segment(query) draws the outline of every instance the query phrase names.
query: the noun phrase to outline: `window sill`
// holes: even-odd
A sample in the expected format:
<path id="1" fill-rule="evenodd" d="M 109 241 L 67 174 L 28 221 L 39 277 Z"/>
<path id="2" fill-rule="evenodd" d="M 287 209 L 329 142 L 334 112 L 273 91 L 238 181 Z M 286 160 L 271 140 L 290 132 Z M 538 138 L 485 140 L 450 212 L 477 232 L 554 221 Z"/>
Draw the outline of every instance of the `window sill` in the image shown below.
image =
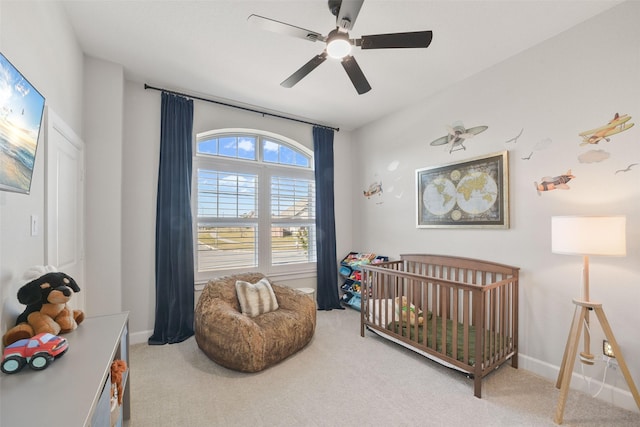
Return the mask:
<path id="1" fill-rule="evenodd" d="M 275 272 L 264 274 L 275 282 L 282 281 L 311 278 L 315 278 L 317 275 L 316 269 L 309 270 L 305 270 L 285 272 Z M 208 283 L 209 279 L 201 280 L 195 282 L 194 289 L 197 292 L 202 291 L 207 283 Z M 230 274 L 221 274 L 215 277 L 222 277 Z M 241 274 L 237 272 L 236 274 Z"/>

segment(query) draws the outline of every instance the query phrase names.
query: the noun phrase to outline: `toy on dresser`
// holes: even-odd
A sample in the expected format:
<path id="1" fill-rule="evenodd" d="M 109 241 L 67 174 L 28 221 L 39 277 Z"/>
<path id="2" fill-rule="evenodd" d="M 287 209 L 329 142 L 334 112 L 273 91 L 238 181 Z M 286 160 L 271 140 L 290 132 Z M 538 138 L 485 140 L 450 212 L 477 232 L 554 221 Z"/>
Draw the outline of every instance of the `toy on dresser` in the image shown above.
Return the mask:
<path id="1" fill-rule="evenodd" d="M 34 370 L 44 370 L 55 359 L 63 355 L 68 350 L 68 344 L 66 339 L 47 333 L 40 333 L 29 339 L 20 340 L 6 347 L 3 354 L 3 359 L 0 368 L 4 373 L 10 374 L 18 372 L 27 364 Z"/>
<path id="2" fill-rule="evenodd" d="M 117 359 L 112 362 L 111 367 L 111 374 L 112 396 L 117 398 L 118 405 L 122 405 L 123 393 L 123 376 L 127 369 L 127 363 L 123 360 Z"/>
<path id="3" fill-rule="evenodd" d="M 55 335 L 72 331 L 84 320 L 84 313 L 80 310 L 72 310 L 67 305 L 73 294 L 79 292 L 80 288 L 74 279 L 62 272 L 48 272 L 21 287 L 17 293 L 18 301 L 27 306 L 17 318 L 16 325 L 7 331 L 3 338 L 3 344 L 7 346 L 22 339 L 30 338 L 37 334 L 48 333 Z"/>

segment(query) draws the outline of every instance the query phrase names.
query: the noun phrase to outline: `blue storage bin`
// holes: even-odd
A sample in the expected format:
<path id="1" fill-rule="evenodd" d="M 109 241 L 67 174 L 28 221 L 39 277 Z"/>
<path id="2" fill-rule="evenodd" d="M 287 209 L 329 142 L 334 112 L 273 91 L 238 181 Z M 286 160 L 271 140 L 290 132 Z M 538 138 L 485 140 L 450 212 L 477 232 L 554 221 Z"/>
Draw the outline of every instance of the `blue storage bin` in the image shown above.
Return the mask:
<path id="1" fill-rule="evenodd" d="M 359 312 L 361 309 L 361 295 L 357 293 L 355 293 L 347 303 L 347 304 L 353 308 L 358 310 Z"/>
<path id="2" fill-rule="evenodd" d="M 340 267 L 339 271 L 340 275 L 344 276 L 345 277 L 349 277 L 353 270 L 348 266 L 344 265 Z"/>

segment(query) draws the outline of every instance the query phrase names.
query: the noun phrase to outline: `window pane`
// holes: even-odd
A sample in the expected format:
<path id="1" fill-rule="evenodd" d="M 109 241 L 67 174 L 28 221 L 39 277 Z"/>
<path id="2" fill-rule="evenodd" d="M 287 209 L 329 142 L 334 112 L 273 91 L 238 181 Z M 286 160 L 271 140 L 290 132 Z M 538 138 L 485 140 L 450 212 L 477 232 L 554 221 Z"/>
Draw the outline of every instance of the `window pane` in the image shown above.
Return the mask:
<path id="1" fill-rule="evenodd" d="M 232 157 L 237 157 L 237 137 L 223 137 L 219 139 L 219 153 L 221 156 Z"/>
<path id="2" fill-rule="evenodd" d="M 227 136 L 219 138 L 211 138 L 204 140 L 198 141 L 197 146 L 197 153 L 236 158 L 251 160 L 256 160 L 256 137 L 248 135 L 241 135 L 239 136 Z"/>
<path id="3" fill-rule="evenodd" d="M 198 199 L 198 217 L 251 218 L 257 217 L 257 188 L 258 180 L 256 175 L 246 174 L 233 174 L 203 169 L 198 169 L 198 185 L 197 189 Z"/>
<path id="4" fill-rule="evenodd" d="M 241 136 L 238 140 L 238 158 L 245 159 L 256 160 L 256 141 L 255 137 L 245 136 Z"/>
<path id="5" fill-rule="evenodd" d="M 205 216 L 217 216 L 218 206 L 217 187 L 218 173 L 214 171 L 204 170 L 198 169 L 198 176 L 197 186 L 198 194 L 198 217 Z"/>
<path id="6" fill-rule="evenodd" d="M 295 155 L 295 161 L 294 163 L 295 165 L 307 168 L 309 167 L 309 158 L 301 154 L 296 152 Z"/>
<path id="7" fill-rule="evenodd" d="M 302 263 L 316 262 L 315 239 L 315 225 L 295 226 L 288 226 L 274 225 L 271 229 L 271 240 L 272 264 L 276 265 Z"/>
<path id="8" fill-rule="evenodd" d="M 199 272 L 207 271 L 222 270 L 234 268 L 248 268 L 257 267 L 257 225 L 241 226 L 218 227 L 205 224 L 198 224 L 198 236 L 197 263 Z"/>
<path id="9" fill-rule="evenodd" d="M 307 168 L 309 167 L 309 157 L 294 149 L 285 145 L 269 140 L 263 140 L 263 161 L 269 163 L 277 163 L 285 165 L 290 165 L 299 166 Z"/>
<path id="10" fill-rule="evenodd" d="M 289 219 L 293 218 L 310 219 L 315 219 L 315 208 L 314 204 L 315 186 L 312 180 L 273 176 L 271 186 L 271 216 L 278 219 L 285 218 Z"/>
<path id="11" fill-rule="evenodd" d="M 278 162 L 278 150 L 280 145 L 272 141 L 268 140 L 263 140 L 263 162 L 276 163 Z"/>
<path id="12" fill-rule="evenodd" d="M 217 138 L 213 138 L 202 141 L 199 141 L 197 145 L 197 152 L 202 154 L 206 154 L 217 155 L 218 151 L 218 142 Z"/>
<path id="13" fill-rule="evenodd" d="M 290 148 L 286 146 L 282 145 L 280 147 L 280 163 L 282 164 L 293 165 L 295 164 L 294 159 L 294 151 Z"/>

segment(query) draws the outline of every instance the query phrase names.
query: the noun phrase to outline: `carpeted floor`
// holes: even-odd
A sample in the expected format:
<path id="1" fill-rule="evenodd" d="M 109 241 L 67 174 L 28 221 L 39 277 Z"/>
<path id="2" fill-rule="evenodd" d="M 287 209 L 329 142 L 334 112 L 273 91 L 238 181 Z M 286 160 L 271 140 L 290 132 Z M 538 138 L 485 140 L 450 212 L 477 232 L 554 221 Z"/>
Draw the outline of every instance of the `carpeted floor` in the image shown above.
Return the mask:
<path id="1" fill-rule="evenodd" d="M 133 345 L 130 352 L 131 396 L 131 427 L 284 426 L 552 426 L 559 392 L 552 382 L 506 364 L 483 380 L 483 399 L 473 397 L 473 380 L 368 332 L 365 338 L 359 336 L 359 312 L 349 310 L 318 311 L 318 322 L 315 337 L 306 348 L 277 365 L 259 373 L 245 374 L 227 370 L 210 361 L 198 348 L 193 338 L 179 344 L 161 346 Z M 569 394 L 563 426 L 640 426 L 640 413 L 626 411 L 572 390 Z"/>

